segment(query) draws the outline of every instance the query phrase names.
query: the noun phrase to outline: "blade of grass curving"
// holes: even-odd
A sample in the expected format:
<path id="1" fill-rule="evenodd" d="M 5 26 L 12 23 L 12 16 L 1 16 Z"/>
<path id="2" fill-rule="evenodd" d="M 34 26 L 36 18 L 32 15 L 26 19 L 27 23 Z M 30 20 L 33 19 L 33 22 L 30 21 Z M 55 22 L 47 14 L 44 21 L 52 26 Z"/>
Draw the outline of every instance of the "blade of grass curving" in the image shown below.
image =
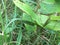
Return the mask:
<path id="1" fill-rule="evenodd" d="M 17 20 L 20 20 L 20 18 L 15 18 L 10 21 L 6 26 L 4 31 L 6 33 L 6 31 L 8 31 L 8 30 L 6 30 L 11 23 Z M 8 33 L 8 32 L 7 33 Z"/>

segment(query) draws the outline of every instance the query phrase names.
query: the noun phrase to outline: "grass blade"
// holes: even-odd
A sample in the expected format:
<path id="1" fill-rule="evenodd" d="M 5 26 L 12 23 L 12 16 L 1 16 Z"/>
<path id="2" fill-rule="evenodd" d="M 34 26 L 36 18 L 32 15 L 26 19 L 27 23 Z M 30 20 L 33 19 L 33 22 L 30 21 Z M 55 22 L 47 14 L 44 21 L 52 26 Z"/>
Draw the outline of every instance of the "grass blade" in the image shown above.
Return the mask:
<path id="1" fill-rule="evenodd" d="M 19 31 L 17 39 L 17 44 L 15 45 L 20 45 L 22 37 L 22 30 L 19 30 Z"/>

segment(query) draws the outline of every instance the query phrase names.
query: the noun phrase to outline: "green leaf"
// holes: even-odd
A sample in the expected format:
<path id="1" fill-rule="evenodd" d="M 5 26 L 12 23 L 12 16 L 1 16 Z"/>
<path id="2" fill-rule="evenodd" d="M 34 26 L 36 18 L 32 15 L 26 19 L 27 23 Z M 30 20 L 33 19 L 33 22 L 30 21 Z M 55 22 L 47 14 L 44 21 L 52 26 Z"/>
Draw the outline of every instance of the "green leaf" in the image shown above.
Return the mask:
<path id="1" fill-rule="evenodd" d="M 60 29 L 60 22 L 58 21 L 51 21 L 44 27 L 51 30 L 59 31 Z"/>
<path id="2" fill-rule="evenodd" d="M 43 26 L 49 18 L 50 17 L 43 15 L 38 16 L 40 17 L 40 20 L 41 22 Z"/>
<path id="3" fill-rule="evenodd" d="M 31 31 L 29 32 L 34 31 L 35 32 L 37 27 L 38 26 L 34 25 L 25 24 L 25 26 L 26 30 Z"/>
<path id="4" fill-rule="evenodd" d="M 6 26 L 4 30 L 5 33 L 10 33 L 12 30 L 13 32 L 13 30 L 15 27 L 14 28 L 10 27 L 9 28 L 10 24 L 13 24 L 11 23 L 17 20 L 22 20 L 19 18 L 15 18 L 11 20 Z M 9 30 L 10 30 L 10 31 L 9 32 Z"/>
<path id="5" fill-rule="evenodd" d="M 23 13 L 22 20 L 24 21 L 33 22 L 34 24 L 34 20 L 32 20 L 30 16 L 25 13 Z"/>
<path id="6" fill-rule="evenodd" d="M 56 12 L 55 5 L 42 2 L 40 3 L 41 9 L 40 7 L 40 12 L 44 14 L 48 14 L 55 13 Z"/>
<path id="7" fill-rule="evenodd" d="M 38 19 L 40 22 L 40 24 L 44 25 L 49 17 L 44 15 L 40 15 L 38 16 L 37 14 L 37 18 L 38 17 L 40 18 Z M 34 20 L 32 20 L 30 16 L 25 13 L 23 13 L 22 19 L 23 21 L 27 21 L 30 22 L 35 23 Z"/>
<path id="8" fill-rule="evenodd" d="M 15 5 L 23 11 L 27 13 L 28 16 L 29 14 L 29 18 L 25 17 L 25 20 L 29 21 L 27 20 L 30 19 L 30 21 L 36 22 L 37 24 L 43 27 L 44 23 L 45 24 L 49 17 L 44 15 L 37 15 L 33 12 L 31 7 L 26 4 L 23 3 L 18 0 L 14 0 L 16 1 L 13 0 L 13 1 Z M 55 22 L 49 22 L 48 25 L 45 26 L 45 28 L 46 28 L 54 30 L 59 30 L 60 27 L 58 27 L 60 24 L 54 25 L 57 23 Z M 57 18 L 56 20 L 58 20 Z M 48 6 L 48 8 L 49 8 L 49 7 Z M 46 9 L 47 9 L 47 8 L 46 7 Z M 51 10 L 51 9 L 50 8 L 50 10 Z M 25 16 L 26 16 L 26 15 L 25 14 Z"/>
<path id="9" fill-rule="evenodd" d="M 60 42 L 57 44 L 60 45 Z"/>
<path id="10" fill-rule="evenodd" d="M 50 16 L 50 20 L 60 20 L 60 16 Z"/>
<path id="11" fill-rule="evenodd" d="M 15 27 L 8 27 L 7 29 L 6 27 L 5 33 L 7 34 L 13 31 Z"/>
<path id="12" fill-rule="evenodd" d="M 0 35 L 0 45 L 3 45 L 4 43 L 4 37 Z"/>
<path id="13" fill-rule="evenodd" d="M 55 3 L 55 5 L 54 5 L 56 10 L 55 11 L 59 13 L 60 11 L 60 3 Z"/>
<path id="14" fill-rule="evenodd" d="M 55 3 L 55 0 L 44 0 L 45 3 L 51 4 Z"/>
<path id="15" fill-rule="evenodd" d="M 26 4 L 23 3 L 18 0 L 13 0 L 14 4 L 19 8 L 28 14 L 32 19 L 34 21 L 39 25 L 42 26 L 41 22 L 40 17 L 33 12 L 31 7 Z"/>
<path id="16" fill-rule="evenodd" d="M 26 4 L 23 3 L 18 0 L 13 0 L 14 4 L 22 10 L 32 17 L 33 20 L 35 20 L 37 15 L 33 12 L 31 7 Z"/>
<path id="17" fill-rule="evenodd" d="M 21 44 L 22 34 L 22 30 L 19 30 L 18 37 L 17 36 L 17 41 L 16 45 L 20 45 Z"/>
<path id="18" fill-rule="evenodd" d="M 53 13 L 60 12 L 60 1 L 57 1 L 57 2 L 54 0 L 45 0 L 40 3 L 41 9 L 40 7 L 40 12 L 44 14 L 49 14 Z"/>

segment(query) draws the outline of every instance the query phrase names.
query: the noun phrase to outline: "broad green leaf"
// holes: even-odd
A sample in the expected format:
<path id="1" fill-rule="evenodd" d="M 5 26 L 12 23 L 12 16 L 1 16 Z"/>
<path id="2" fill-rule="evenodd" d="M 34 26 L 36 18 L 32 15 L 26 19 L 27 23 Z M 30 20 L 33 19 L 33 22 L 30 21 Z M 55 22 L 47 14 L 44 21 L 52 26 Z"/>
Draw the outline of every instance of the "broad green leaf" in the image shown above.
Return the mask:
<path id="1" fill-rule="evenodd" d="M 44 0 L 45 3 L 51 4 L 55 3 L 55 0 Z"/>
<path id="2" fill-rule="evenodd" d="M 58 2 L 54 4 L 56 10 L 55 11 L 59 13 L 60 11 L 60 2 L 59 4 Z"/>
<path id="3" fill-rule="evenodd" d="M 23 13 L 22 20 L 24 21 L 33 22 L 34 24 L 34 20 L 32 20 L 30 16 L 25 13 Z"/>
<path id="4" fill-rule="evenodd" d="M 40 22 L 43 26 L 45 24 L 48 18 L 48 16 L 42 15 L 37 16 L 40 18 L 37 20 L 40 20 Z M 30 22 L 35 23 L 34 20 L 32 20 L 30 16 L 24 13 L 22 17 L 23 22 L 24 21 L 26 21 Z"/>
<path id="5" fill-rule="evenodd" d="M 60 29 L 60 22 L 58 21 L 59 22 L 55 21 L 51 21 L 44 27 L 51 30 L 59 31 Z"/>
<path id="6" fill-rule="evenodd" d="M 21 2 L 19 0 L 16 0 L 14 1 L 14 0 L 13 1 L 15 5 L 23 11 L 28 14 L 27 15 L 29 15 L 29 18 L 25 18 L 26 20 L 30 18 L 30 22 L 32 20 L 33 22 L 36 22 L 39 25 L 43 27 L 44 24 L 45 24 L 46 21 L 47 21 L 47 19 L 50 17 L 44 15 L 37 15 L 32 11 L 32 8 L 26 4 L 25 4 Z M 59 30 L 59 27 L 58 26 L 59 24 L 58 24 L 55 26 L 55 24 L 56 22 L 51 22 L 46 26 L 46 28 L 53 29 L 53 30 L 56 30 L 57 29 Z M 51 9 L 53 8 L 50 9 L 48 9 L 52 11 Z M 47 12 L 50 12 L 50 11 L 47 11 Z M 53 12 L 55 11 L 55 10 Z M 49 8 L 49 7 L 48 7 Z M 43 8 L 42 9 L 43 9 Z M 46 8 L 47 9 L 47 8 Z M 51 13 L 52 13 L 52 12 Z M 51 26 L 52 26 L 52 27 Z M 57 27 L 56 26 L 57 26 Z M 55 27 L 55 28 L 54 27 Z"/>
<path id="7" fill-rule="evenodd" d="M 53 13 L 60 12 L 60 1 L 56 2 L 55 0 L 45 0 L 40 3 L 41 9 L 40 7 L 40 12 L 44 14 L 49 14 Z M 53 3 L 50 3 L 51 2 Z"/>
<path id="8" fill-rule="evenodd" d="M 39 16 L 42 24 L 44 25 L 49 18 L 50 17 L 43 15 L 41 15 Z"/>
<path id="9" fill-rule="evenodd" d="M 23 3 L 18 0 L 13 0 L 13 1 L 17 7 L 18 7 L 25 12 L 32 17 L 34 17 L 31 19 L 35 20 L 37 15 L 34 13 L 30 7 L 30 6 L 27 5 Z"/>
<path id="10" fill-rule="evenodd" d="M 56 11 L 55 6 L 53 4 L 49 4 L 41 2 L 40 4 L 41 8 L 40 7 L 40 12 L 44 14 L 49 14 L 57 12 Z"/>
<path id="11" fill-rule="evenodd" d="M 50 20 L 60 20 L 60 16 L 50 16 Z"/>
<path id="12" fill-rule="evenodd" d="M 35 32 L 37 28 L 37 27 L 38 26 L 34 25 L 25 24 L 25 26 L 26 30 L 30 32 L 34 31 Z"/>
<path id="13" fill-rule="evenodd" d="M 42 26 L 41 21 L 39 18 L 41 18 L 33 12 L 31 7 L 26 4 L 23 3 L 18 0 L 13 0 L 14 4 L 18 7 L 29 15 L 32 19 L 33 20 L 39 25 Z"/>

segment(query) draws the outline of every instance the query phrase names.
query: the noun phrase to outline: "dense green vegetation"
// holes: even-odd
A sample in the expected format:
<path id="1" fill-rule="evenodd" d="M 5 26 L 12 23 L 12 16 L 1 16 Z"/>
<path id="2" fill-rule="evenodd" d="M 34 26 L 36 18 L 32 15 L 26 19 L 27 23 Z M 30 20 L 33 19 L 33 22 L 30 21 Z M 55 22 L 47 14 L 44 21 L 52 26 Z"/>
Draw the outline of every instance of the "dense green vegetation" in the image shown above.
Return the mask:
<path id="1" fill-rule="evenodd" d="M 60 45 L 60 0 L 0 0 L 0 45 Z"/>

